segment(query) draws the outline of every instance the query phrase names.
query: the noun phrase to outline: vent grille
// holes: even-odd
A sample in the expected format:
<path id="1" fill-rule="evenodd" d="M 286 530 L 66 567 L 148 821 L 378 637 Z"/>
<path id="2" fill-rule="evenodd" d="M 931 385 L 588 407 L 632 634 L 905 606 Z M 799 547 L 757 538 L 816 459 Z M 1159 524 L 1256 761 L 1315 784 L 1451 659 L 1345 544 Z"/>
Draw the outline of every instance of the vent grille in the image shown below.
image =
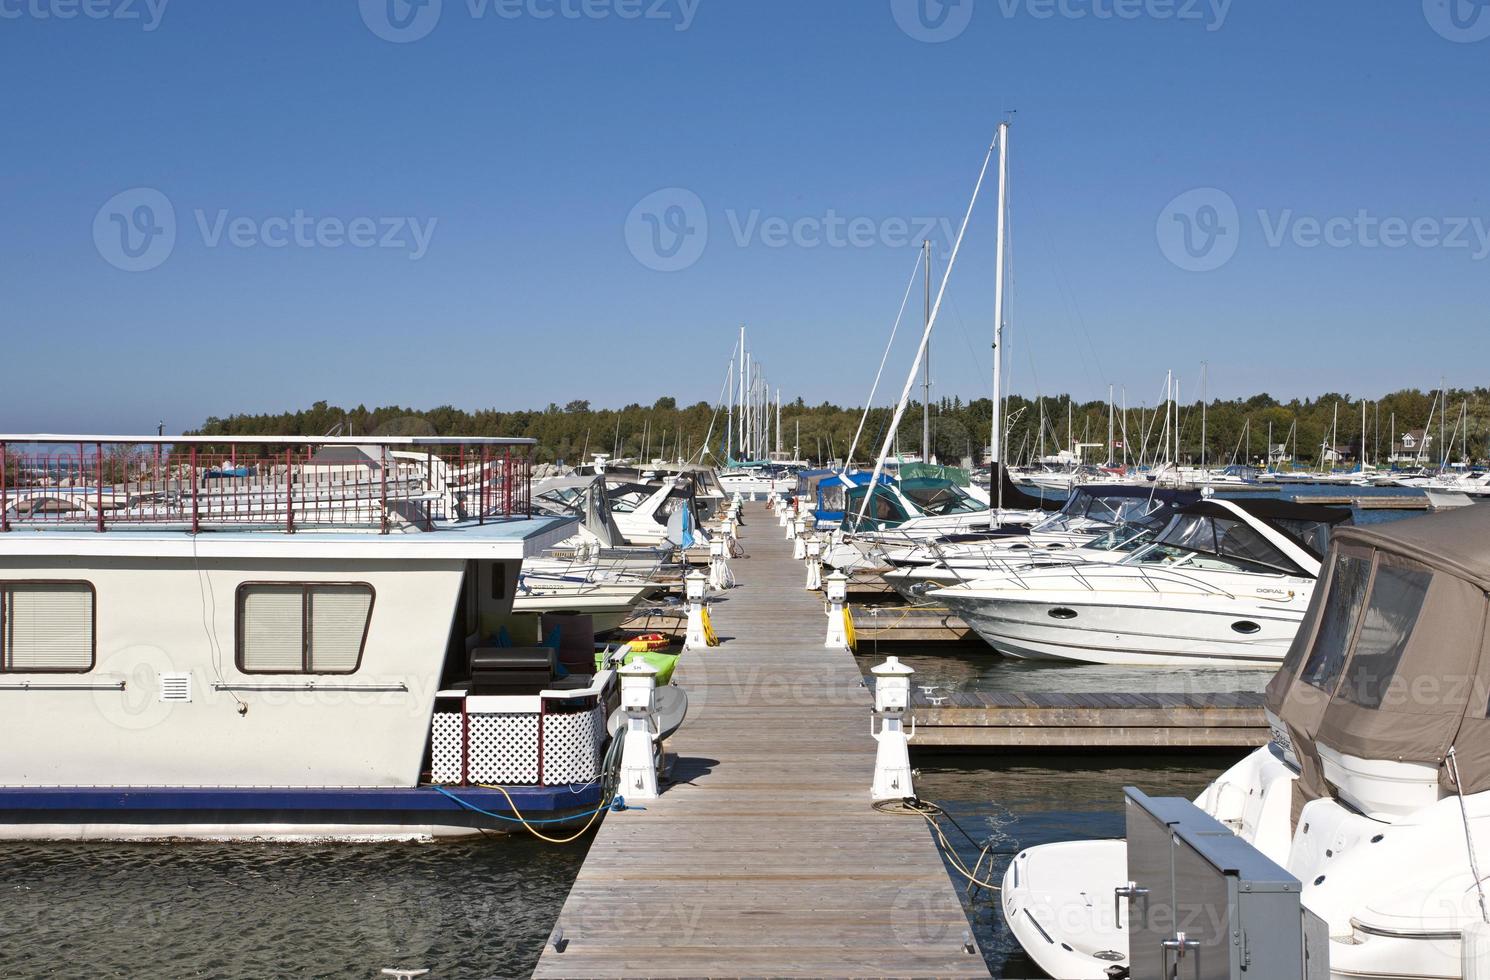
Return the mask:
<path id="1" fill-rule="evenodd" d="M 192 698 L 192 675 L 188 672 L 161 672 L 159 676 L 159 701 L 164 702 L 190 702 Z"/>

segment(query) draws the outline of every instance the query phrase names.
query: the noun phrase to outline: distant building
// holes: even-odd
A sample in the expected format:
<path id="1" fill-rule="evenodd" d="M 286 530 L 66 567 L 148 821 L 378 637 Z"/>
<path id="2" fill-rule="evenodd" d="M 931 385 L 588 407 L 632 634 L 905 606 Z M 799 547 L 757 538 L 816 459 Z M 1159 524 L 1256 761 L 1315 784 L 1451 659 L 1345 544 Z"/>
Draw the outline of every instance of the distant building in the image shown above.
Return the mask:
<path id="1" fill-rule="evenodd" d="M 1392 463 L 1423 461 L 1430 459 L 1433 436 L 1424 429 L 1414 429 L 1403 432 L 1394 444 L 1391 459 Z"/>
<path id="2" fill-rule="evenodd" d="M 1356 454 L 1354 446 L 1346 445 L 1330 446 L 1325 444 L 1321 449 L 1321 462 L 1327 464 L 1335 464 L 1353 462 Z"/>

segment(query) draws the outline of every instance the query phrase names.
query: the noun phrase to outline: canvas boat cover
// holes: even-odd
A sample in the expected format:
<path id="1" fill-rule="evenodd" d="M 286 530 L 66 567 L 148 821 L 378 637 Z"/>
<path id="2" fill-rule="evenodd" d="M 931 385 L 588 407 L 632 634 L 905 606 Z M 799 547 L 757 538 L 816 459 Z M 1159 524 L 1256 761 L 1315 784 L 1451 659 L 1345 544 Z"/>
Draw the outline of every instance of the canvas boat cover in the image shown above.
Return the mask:
<path id="1" fill-rule="evenodd" d="M 1490 582 L 1490 506 L 1476 505 L 1459 510 L 1385 524 L 1341 528 L 1335 533 L 1324 573 L 1283 665 L 1267 686 L 1266 705 L 1285 727 L 1302 770 L 1295 797 L 1295 819 L 1304 802 L 1329 795 L 1316 745 L 1363 759 L 1399 761 L 1438 766 L 1441 787 L 1453 789 L 1444 759 L 1453 745 L 1466 794 L 1490 790 L 1490 656 L 1486 656 Z"/>
<path id="2" fill-rule="evenodd" d="M 990 486 L 990 497 L 994 505 L 1007 509 L 1042 510 L 1053 512 L 1062 510 L 1066 503 L 1066 497 L 1050 497 L 1032 495 L 1013 482 L 1001 463 L 993 463 Z"/>
<path id="3" fill-rule="evenodd" d="M 907 462 L 899 464 L 899 476 L 902 480 L 926 478 L 945 480 L 964 488 L 971 484 L 967 471 L 957 467 L 917 462 Z"/>

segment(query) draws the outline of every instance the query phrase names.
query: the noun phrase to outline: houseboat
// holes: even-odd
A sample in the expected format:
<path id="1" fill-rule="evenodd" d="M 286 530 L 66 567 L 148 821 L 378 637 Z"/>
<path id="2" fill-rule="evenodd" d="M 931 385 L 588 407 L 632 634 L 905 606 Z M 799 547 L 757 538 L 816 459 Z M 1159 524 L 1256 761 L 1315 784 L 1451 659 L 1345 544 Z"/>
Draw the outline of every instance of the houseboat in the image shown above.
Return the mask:
<path id="1" fill-rule="evenodd" d="M 530 440 L 482 438 L 310 438 L 5 435 L 0 437 L 0 734 L 0 837 L 15 839 L 415 839 L 513 829 L 528 819 L 560 824 L 594 815 L 605 803 L 606 721 L 616 699 L 614 672 L 596 669 L 592 635 L 546 646 L 514 646 L 509 628 L 522 562 L 576 532 L 576 519 L 530 512 Z"/>

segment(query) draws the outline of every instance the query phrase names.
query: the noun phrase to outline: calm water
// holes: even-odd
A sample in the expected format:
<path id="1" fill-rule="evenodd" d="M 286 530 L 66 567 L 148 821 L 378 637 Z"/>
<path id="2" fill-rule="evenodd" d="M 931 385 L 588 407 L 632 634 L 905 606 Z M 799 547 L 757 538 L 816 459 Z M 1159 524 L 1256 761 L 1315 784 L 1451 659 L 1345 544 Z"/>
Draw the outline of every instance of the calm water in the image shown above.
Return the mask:
<path id="1" fill-rule="evenodd" d="M 586 852 L 584 843 L 558 848 L 527 838 L 511 836 L 461 843 L 364 845 L 142 844 L 4 844 L 0 855 L 0 977 L 118 977 L 378 977 L 381 967 L 430 967 L 430 978 L 526 977 L 533 968 Z"/>

